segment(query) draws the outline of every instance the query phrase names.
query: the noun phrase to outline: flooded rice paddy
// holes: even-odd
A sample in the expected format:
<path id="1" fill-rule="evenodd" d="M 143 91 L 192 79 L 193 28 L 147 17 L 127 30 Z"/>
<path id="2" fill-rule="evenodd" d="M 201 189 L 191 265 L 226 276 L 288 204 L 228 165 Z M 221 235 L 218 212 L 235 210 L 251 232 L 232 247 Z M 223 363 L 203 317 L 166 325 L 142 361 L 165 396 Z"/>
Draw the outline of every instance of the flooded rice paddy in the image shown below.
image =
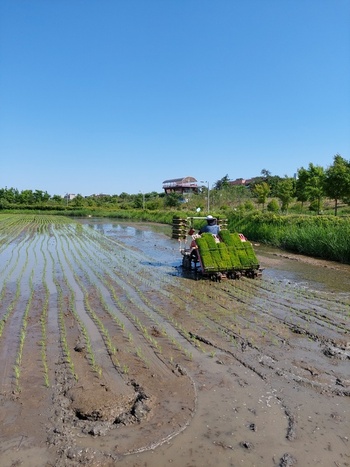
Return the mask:
<path id="1" fill-rule="evenodd" d="M 159 466 L 292 466 L 350 466 L 350 267 L 289 254 L 263 246 L 254 246 L 264 273 L 260 279 L 223 280 L 219 283 L 182 276 L 179 242 L 171 239 L 171 228 L 167 226 L 88 219 L 76 222 L 48 216 L 0 216 L 0 466 L 7 466 Z"/>

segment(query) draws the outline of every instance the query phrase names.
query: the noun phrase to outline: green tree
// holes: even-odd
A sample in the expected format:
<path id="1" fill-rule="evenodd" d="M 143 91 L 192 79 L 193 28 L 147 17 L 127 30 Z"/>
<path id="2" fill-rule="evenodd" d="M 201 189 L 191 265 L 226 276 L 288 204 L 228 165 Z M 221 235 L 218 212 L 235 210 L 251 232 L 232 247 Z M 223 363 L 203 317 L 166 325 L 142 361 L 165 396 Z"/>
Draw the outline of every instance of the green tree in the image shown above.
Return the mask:
<path id="1" fill-rule="evenodd" d="M 276 196 L 278 183 L 282 178 L 276 175 L 276 176 L 272 175 L 270 171 L 266 169 L 262 169 L 261 172 L 261 176 L 255 177 L 252 180 L 250 187 L 252 191 L 253 192 L 256 185 L 261 183 L 264 182 L 268 184 L 270 188 L 270 192 L 269 196 Z"/>
<path id="2" fill-rule="evenodd" d="M 34 204 L 35 200 L 35 198 L 32 190 L 23 190 L 19 195 L 19 200 L 21 204 L 31 205 Z"/>
<path id="3" fill-rule="evenodd" d="M 303 208 L 303 206 L 304 202 L 308 201 L 307 182 L 308 184 L 309 177 L 309 173 L 306 169 L 302 168 L 298 170 L 298 176 L 296 182 L 296 196 L 297 200 L 301 202 Z"/>
<path id="4" fill-rule="evenodd" d="M 65 204 L 65 202 L 64 198 L 60 195 L 59 195 L 56 194 L 51 197 L 51 201 L 56 204 L 61 205 Z"/>
<path id="5" fill-rule="evenodd" d="M 261 171 L 261 175 L 266 179 L 267 179 L 271 177 L 271 173 L 270 171 L 266 169 L 262 169 Z"/>
<path id="6" fill-rule="evenodd" d="M 335 201 L 334 210 L 335 217 L 337 216 L 338 206 L 338 200 L 346 200 L 350 195 L 350 161 L 347 161 L 337 153 L 334 157 L 334 161 L 332 165 L 326 170 L 324 182 L 324 187 L 326 196 L 327 196 Z"/>
<path id="7" fill-rule="evenodd" d="M 173 208 L 179 207 L 181 203 L 182 197 L 180 194 L 173 192 L 168 194 L 167 195 L 164 199 L 164 205 L 167 207 L 175 207 Z"/>
<path id="8" fill-rule="evenodd" d="M 214 185 L 214 189 L 217 190 L 221 190 L 226 188 L 229 187 L 229 182 L 230 180 L 228 174 L 227 174 L 221 179 L 216 181 L 216 182 Z"/>
<path id="9" fill-rule="evenodd" d="M 285 213 L 288 209 L 289 205 L 292 200 L 294 196 L 294 181 L 292 178 L 286 177 L 284 179 L 280 180 L 277 186 L 277 197 L 280 199 L 281 203 L 281 210 Z"/>
<path id="10" fill-rule="evenodd" d="M 8 189 L 9 188 L 5 187 L 0 194 L 0 197 L 7 201 L 8 205 L 11 204 L 15 204 L 20 202 L 19 196 L 19 192 L 17 189 L 13 188 L 12 187 Z"/>
<path id="11" fill-rule="evenodd" d="M 303 169 L 305 168 L 298 169 L 298 180 L 302 180 L 299 185 L 299 189 L 302 188 L 307 199 L 317 206 L 317 211 L 320 215 L 322 201 L 325 195 L 324 185 L 325 177 L 325 169 L 321 166 L 316 166 L 310 163 L 308 169 Z M 298 181 L 297 186 L 298 188 Z"/>
<path id="12" fill-rule="evenodd" d="M 263 183 L 256 184 L 254 187 L 253 192 L 255 196 L 257 199 L 258 204 L 262 204 L 262 208 L 264 211 L 265 204 L 267 199 L 270 192 L 270 187 L 267 182 L 261 182 Z"/>
<path id="13" fill-rule="evenodd" d="M 40 204 L 45 203 L 50 199 L 50 195 L 45 191 L 45 192 L 41 190 L 35 190 L 35 192 L 33 192 L 34 202 L 36 204 Z"/>
<path id="14" fill-rule="evenodd" d="M 76 207 L 80 207 L 84 206 L 84 198 L 81 194 L 77 194 L 74 198 L 71 203 L 71 205 Z"/>

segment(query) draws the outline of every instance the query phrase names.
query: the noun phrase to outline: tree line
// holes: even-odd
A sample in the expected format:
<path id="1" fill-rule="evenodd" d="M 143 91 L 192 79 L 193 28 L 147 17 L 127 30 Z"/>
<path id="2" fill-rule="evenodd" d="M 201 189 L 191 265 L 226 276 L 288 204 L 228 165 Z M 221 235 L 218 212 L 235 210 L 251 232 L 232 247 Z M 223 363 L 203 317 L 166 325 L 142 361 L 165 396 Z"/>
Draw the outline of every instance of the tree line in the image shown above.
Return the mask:
<path id="1" fill-rule="evenodd" d="M 328 198 L 334 201 L 334 214 L 337 215 L 339 202 L 350 204 L 350 161 L 346 160 L 341 155 L 335 154 L 332 165 L 325 169 L 321 166 L 310 163 L 307 169 L 303 167 L 298 170 L 296 178 L 287 177 L 277 180 L 271 180 L 269 172 L 265 170 L 262 172 L 264 176 L 264 180 L 255 182 L 252 190 L 260 204 L 264 206 L 268 198 L 272 196 L 278 198 L 281 203 L 281 211 L 286 212 L 292 200 L 296 199 L 302 203 L 310 202 L 310 209 L 316 211 L 319 215 L 321 212 L 323 199 Z"/>
<path id="2" fill-rule="evenodd" d="M 337 216 L 339 201 L 350 205 L 350 162 L 337 153 L 334 157 L 332 165 L 326 169 L 321 166 L 310 163 L 308 168 L 303 168 L 298 169 L 296 177 L 286 177 L 273 176 L 268 170 L 264 169 L 261 172 L 261 176 L 251 180 L 248 186 L 238 186 L 232 187 L 228 175 L 217 181 L 214 186 L 214 190 L 218 192 L 233 191 L 243 190 L 248 188 L 252 196 L 264 210 L 267 204 L 267 210 L 287 212 L 292 201 L 296 200 L 303 204 L 309 201 L 309 209 L 321 214 L 323 202 L 325 198 L 334 200 L 334 214 Z M 270 203 L 266 203 L 270 198 Z"/>
<path id="3" fill-rule="evenodd" d="M 333 163 L 326 169 L 321 166 L 310 163 L 308 168 L 301 167 L 297 172 L 297 177 L 281 177 L 273 175 L 266 169 L 261 170 L 261 175 L 252 179 L 249 185 L 233 186 L 227 174 L 211 187 L 201 187 L 198 193 L 186 194 L 171 193 L 169 194 L 153 192 L 147 193 L 129 194 L 124 192 L 119 195 L 93 195 L 84 197 L 78 193 L 72 200 L 69 196 L 51 195 L 41 190 L 26 190 L 20 191 L 14 188 L 0 188 L 0 209 L 49 209 L 64 210 L 86 208 L 98 208 L 115 210 L 136 209 L 158 210 L 182 207 L 187 210 L 195 209 L 199 207 L 205 211 L 209 195 L 211 209 L 225 210 L 244 204 L 248 205 L 251 199 L 255 199 L 263 210 L 287 212 L 291 202 L 297 200 L 302 205 L 307 202 L 310 210 L 321 214 L 324 198 L 334 200 L 334 214 L 337 215 L 339 202 L 350 205 L 350 161 L 343 158 L 340 154 L 336 154 L 333 159 Z"/>

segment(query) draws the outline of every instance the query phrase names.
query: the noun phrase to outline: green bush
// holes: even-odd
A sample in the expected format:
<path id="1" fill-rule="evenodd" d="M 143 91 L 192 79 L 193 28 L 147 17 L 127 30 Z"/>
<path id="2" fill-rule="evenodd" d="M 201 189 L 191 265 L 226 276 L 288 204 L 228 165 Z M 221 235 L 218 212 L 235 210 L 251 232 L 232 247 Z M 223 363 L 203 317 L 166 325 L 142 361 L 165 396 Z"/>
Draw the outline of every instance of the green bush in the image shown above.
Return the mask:
<path id="1" fill-rule="evenodd" d="M 275 212 L 275 213 L 279 212 L 280 209 L 278 201 L 276 199 L 272 199 L 267 205 L 267 210 L 270 212 Z"/>

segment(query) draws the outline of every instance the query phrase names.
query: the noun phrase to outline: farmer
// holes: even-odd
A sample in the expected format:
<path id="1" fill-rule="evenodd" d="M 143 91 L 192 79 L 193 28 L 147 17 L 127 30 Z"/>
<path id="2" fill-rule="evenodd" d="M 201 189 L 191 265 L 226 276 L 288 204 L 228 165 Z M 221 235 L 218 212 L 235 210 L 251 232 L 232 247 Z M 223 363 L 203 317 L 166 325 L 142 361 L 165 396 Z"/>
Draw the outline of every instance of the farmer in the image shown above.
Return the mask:
<path id="1" fill-rule="evenodd" d="M 199 230 L 199 234 L 206 233 L 211 233 L 215 235 L 217 235 L 218 234 L 220 229 L 218 225 L 217 224 L 217 219 L 210 215 L 208 215 L 206 219 L 208 223 Z"/>

